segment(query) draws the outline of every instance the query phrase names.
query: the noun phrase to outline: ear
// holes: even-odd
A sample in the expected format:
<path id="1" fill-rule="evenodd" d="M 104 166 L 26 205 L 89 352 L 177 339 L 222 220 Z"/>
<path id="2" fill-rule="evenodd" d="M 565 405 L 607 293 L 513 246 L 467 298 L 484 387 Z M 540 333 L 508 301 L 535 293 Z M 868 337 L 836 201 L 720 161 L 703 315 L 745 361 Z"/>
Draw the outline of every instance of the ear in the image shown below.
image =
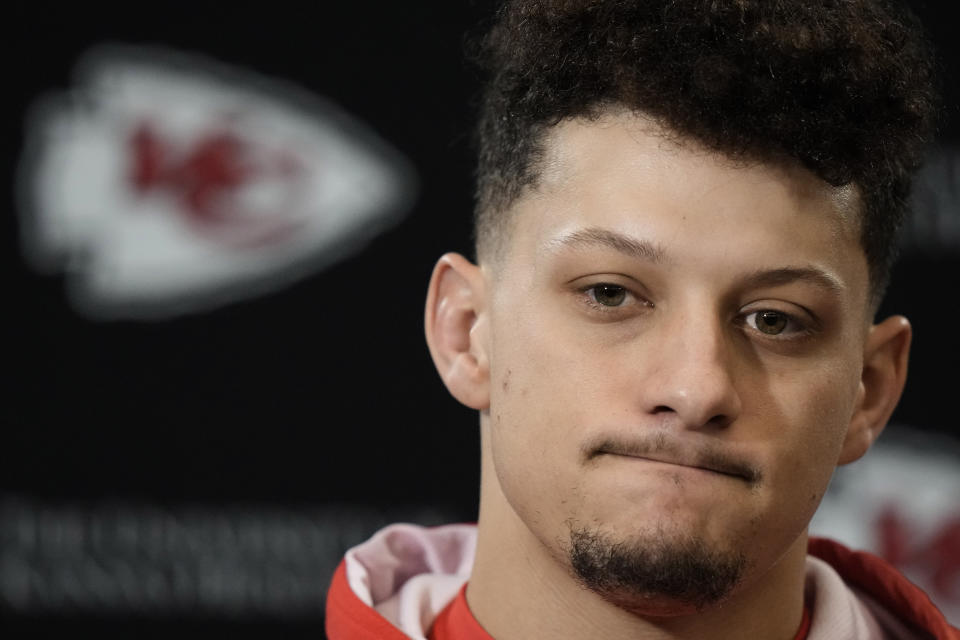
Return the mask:
<path id="1" fill-rule="evenodd" d="M 860 458 L 881 433 L 900 398 L 906 379 L 912 330 L 908 320 L 902 316 L 894 316 L 870 327 L 864 350 L 864 360 L 856 407 L 838 460 L 838 464 L 847 464 Z"/>
<path id="2" fill-rule="evenodd" d="M 489 408 L 489 368 L 486 350 L 486 329 L 487 317 L 484 312 L 485 280 L 481 269 L 459 254 L 447 253 L 439 259 L 431 276 L 425 310 L 425 324 L 426 338 L 433 361 L 446 387 L 459 402 L 473 409 L 482 410 Z"/>

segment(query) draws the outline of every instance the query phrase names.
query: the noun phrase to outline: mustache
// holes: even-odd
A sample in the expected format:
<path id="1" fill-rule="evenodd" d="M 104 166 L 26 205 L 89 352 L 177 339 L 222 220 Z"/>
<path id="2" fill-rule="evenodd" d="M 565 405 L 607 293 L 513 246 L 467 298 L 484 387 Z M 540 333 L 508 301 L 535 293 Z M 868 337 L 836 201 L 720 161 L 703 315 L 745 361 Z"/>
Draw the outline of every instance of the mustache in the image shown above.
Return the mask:
<path id="1" fill-rule="evenodd" d="M 583 459 L 588 462 L 601 455 L 608 454 L 619 455 L 700 468 L 741 478 L 751 484 L 758 484 L 762 479 L 762 472 L 756 465 L 718 444 L 710 442 L 692 442 L 662 432 L 645 436 L 619 436 L 601 435 L 586 442 L 582 448 Z"/>

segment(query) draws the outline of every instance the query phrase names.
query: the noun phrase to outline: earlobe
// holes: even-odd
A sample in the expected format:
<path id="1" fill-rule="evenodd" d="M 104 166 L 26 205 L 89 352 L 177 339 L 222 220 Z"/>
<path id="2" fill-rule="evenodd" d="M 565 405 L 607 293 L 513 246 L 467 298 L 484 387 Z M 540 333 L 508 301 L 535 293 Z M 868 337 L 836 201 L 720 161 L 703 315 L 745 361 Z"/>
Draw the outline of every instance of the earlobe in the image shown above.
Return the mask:
<path id="1" fill-rule="evenodd" d="M 447 253 L 439 259 L 431 276 L 425 310 L 425 329 L 428 346 L 435 365 L 444 383 L 452 395 L 463 404 L 473 409 L 482 410 L 489 407 L 489 370 L 485 342 L 486 332 L 484 306 L 485 283 L 481 269 L 457 253 Z"/>
<path id="2" fill-rule="evenodd" d="M 856 405 L 838 462 L 840 464 L 847 464 L 860 458 L 881 433 L 899 400 L 905 384 L 912 331 L 908 320 L 902 316 L 893 316 L 870 328 L 864 351 L 863 367 Z"/>

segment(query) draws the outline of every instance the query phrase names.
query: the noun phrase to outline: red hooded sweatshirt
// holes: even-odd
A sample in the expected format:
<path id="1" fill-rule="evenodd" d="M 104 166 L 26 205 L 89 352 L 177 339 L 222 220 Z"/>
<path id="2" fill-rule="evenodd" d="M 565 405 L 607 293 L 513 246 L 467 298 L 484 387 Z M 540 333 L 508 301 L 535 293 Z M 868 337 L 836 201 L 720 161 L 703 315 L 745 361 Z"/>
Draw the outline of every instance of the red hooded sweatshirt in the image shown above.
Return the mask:
<path id="1" fill-rule="evenodd" d="M 476 539 L 475 525 L 453 525 L 431 528 L 399 523 L 383 529 L 366 542 L 348 551 L 334 576 L 327 600 L 326 628 L 329 640 L 432 640 L 431 630 L 440 617 L 436 635 L 467 640 L 487 640 L 491 638 L 470 614 L 462 593 L 473 563 Z M 808 606 L 798 638 L 809 640 L 913 639 L 960 640 L 960 630 L 950 626 L 926 595 L 885 561 L 869 553 L 852 551 L 832 540 L 812 538 L 809 542 L 805 586 Z"/>

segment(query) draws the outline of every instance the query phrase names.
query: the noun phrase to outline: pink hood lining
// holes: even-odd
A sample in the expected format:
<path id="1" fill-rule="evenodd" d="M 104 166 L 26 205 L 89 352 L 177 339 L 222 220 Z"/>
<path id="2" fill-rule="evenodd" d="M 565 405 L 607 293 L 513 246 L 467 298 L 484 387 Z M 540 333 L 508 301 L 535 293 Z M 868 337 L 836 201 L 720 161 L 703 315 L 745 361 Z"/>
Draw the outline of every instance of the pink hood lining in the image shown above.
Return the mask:
<path id="1" fill-rule="evenodd" d="M 438 614 L 454 597 L 469 577 L 473 563 L 476 544 L 476 525 L 451 525 L 429 528 L 408 524 L 394 524 L 380 531 L 369 540 L 347 552 L 345 559 L 347 580 L 354 594 L 408 636 L 417 640 L 425 640 L 426 634 Z"/>

